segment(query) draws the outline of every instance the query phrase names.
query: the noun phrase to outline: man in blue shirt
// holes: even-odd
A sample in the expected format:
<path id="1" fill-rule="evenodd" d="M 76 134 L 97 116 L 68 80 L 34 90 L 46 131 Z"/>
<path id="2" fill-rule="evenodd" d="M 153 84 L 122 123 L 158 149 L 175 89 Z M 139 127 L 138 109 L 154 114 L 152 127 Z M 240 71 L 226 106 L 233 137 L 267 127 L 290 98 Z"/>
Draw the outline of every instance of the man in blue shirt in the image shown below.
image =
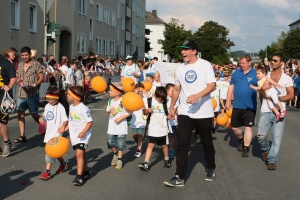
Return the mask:
<path id="1" fill-rule="evenodd" d="M 255 118 L 257 103 L 257 92 L 250 88 L 250 84 L 257 86 L 258 79 L 257 79 L 255 70 L 251 68 L 251 58 L 249 55 L 245 55 L 240 58 L 241 69 L 238 69 L 233 73 L 229 88 L 228 88 L 226 104 L 226 109 L 230 109 L 231 105 L 232 95 L 234 98 L 233 109 L 231 121 L 231 125 L 235 135 L 239 138 L 238 151 L 242 151 L 242 157 L 248 157 L 249 147 L 252 140 L 252 127 L 255 123 Z M 240 126 L 245 126 L 245 130 L 244 137 Z"/>

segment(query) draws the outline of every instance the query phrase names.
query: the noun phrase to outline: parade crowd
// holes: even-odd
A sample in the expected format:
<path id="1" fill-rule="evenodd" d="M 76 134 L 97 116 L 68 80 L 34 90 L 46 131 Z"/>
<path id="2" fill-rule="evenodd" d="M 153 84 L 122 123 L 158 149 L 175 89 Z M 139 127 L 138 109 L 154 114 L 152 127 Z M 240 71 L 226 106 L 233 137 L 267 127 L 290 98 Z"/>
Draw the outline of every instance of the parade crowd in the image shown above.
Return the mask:
<path id="1" fill-rule="evenodd" d="M 176 156 L 176 169 L 175 176 L 163 184 L 172 187 L 183 187 L 185 183 L 185 175 L 187 170 L 190 141 L 194 131 L 197 139 L 201 140 L 206 164 L 205 181 L 214 181 L 216 177 L 215 151 L 212 136 L 218 128 L 216 121 L 218 115 L 232 109 L 231 126 L 234 133 L 238 139 L 237 150 L 241 152 L 241 157 L 248 157 L 251 143 L 253 136 L 252 128 L 255 124 L 258 99 L 261 104 L 260 108 L 257 137 L 262 151 L 262 159 L 267 165 L 267 170 L 276 170 L 277 161 L 287 113 L 286 105 L 297 107 L 299 92 L 300 76 L 300 68 L 296 60 L 285 61 L 281 55 L 273 55 L 270 61 L 266 59 L 261 63 L 253 64 L 250 56 L 243 55 L 236 66 L 231 61 L 223 65 L 213 64 L 198 57 L 198 45 L 192 40 L 186 40 L 182 45 L 178 46 L 184 62 L 177 66 L 174 83 L 163 83 L 160 79 L 160 74 L 155 67 L 156 58 L 148 57 L 147 61 L 136 60 L 133 56 L 127 56 L 124 61 L 115 59 L 111 61 L 109 57 L 103 58 L 92 53 L 82 56 L 75 57 L 70 60 L 64 55 L 58 63 L 51 54 L 48 58 L 44 54 L 38 57 L 36 51 L 24 46 L 20 51 L 20 59 L 15 48 L 5 49 L 0 60 L 2 83 L 0 94 L 0 102 L 9 100 L 6 94 L 12 95 L 12 89 L 15 85 L 19 85 L 16 100 L 16 106 L 20 136 L 16 140 L 10 141 L 8 128 L 9 114 L 0 111 L 0 131 L 4 144 L 0 152 L 2 157 L 6 157 L 11 153 L 12 142 L 19 143 L 28 142 L 25 132 L 25 112 L 28 108 L 31 117 L 39 124 L 47 122 L 46 130 L 42 135 L 46 144 L 52 137 L 63 136 L 68 132 L 77 162 L 77 174 L 73 182 L 76 186 L 81 186 L 89 179 L 90 175 L 85 153 L 91 137 L 93 121 L 90 111 L 86 104 L 92 101 L 90 80 L 95 76 L 120 76 L 120 82 L 112 82 L 111 77 L 107 81 L 107 91 L 110 97 L 106 109 L 109 119 L 107 131 L 107 146 L 112 152 L 111 165 L 119 170 L 123 168 L 123 154 L 126 149 L 126 137 L 130 127 L 136 146 L 136 151 L 133 157 L 138 158 L 145 154 L 144 161 L 137 166 L 142 170 L 149 171 L 151 165 L 150 158 L 155 145 L 162 146 L 164 167 L 171 168 L 172 161 Z M 134 81 L 135 87 L 134 92 L 143 98 L 144 108 L 133 112 L 126 110 L 122 103 L 122 97 L 124 93 L 122 82 L 125 78 L 130 78 Z M 52 158 L 46 154 L 45 158 L 46 166 L 39 178 L 45 180 L 51 179 L 51 167 L 57 159 L 60 164 L 55 173 L 60 174 L 67 170 L 69 164 L 62 158 Z M 50 85 L 46 92 L 47 104 L 42 115 L 38 114 L 40 85 L 44 81 L 45 73 L 49 78 Z M 267 137 L 271 128 L 272 142 L 270 145 Z M 151 88 L 147 89 L 143 82 L 151 82 Z M 217 106 L 213 109 L 212 98 L 216 100 Z M 145 137 L 147 140 L 147 147 L 142 149 Z M 243 132 L 241 127 L 245 127 Z"/>

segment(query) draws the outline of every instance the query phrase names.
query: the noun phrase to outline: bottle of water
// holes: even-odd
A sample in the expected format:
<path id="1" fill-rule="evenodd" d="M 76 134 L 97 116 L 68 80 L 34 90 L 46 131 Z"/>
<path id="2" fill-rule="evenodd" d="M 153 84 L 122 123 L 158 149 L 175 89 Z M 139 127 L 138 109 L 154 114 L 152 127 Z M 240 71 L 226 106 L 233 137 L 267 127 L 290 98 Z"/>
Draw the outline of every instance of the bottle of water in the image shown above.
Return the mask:
<path id="1" fill-rule="evenodd" d="M 46 131 L 47 122 L 45 121 L 39 123 L 38 131 L 40 134 L 44 134 Z"/>

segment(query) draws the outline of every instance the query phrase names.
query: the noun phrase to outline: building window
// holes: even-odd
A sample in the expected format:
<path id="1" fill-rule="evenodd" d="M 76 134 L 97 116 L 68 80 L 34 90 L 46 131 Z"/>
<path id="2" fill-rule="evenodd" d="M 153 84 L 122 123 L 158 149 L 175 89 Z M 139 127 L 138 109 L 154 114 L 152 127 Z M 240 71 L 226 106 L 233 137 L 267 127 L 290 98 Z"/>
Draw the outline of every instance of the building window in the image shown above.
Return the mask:
<path id="1" fill-rule="evenodd" d="M 109 25 L 110 24 L 109 21 L 110 16 L 109 18 L 110 14 L 110 10 L 106 7 L 105 6 L 103 10 L 104 10 L 103 14 L 104 12 L 104 16 L 103 20 L 104 18 L 104 23 Z"/>
<path id="2" fill-rule="evenodd" d="M 10 27 L 14 29 L 19 29 L 20 25 L 20 14 L 19 16 L 20 10 L 20 1 L 16 0 L 11 0 L 10 7 Z"/>
<path id="3" fill-rule="evenodd" d="M 125 18 L 121 17 L 121 30 L 125 31 Z"/>
<path id="4" fill-rule="evenodd" d="M 121 0 L 121 2 L 124 6 L 126 4 L 126 0 Z"/>
<path id="5" fill-rule="evenodd" d="M 105 55 L 109 55 L 109 41 L 107 39 L 103 39 L 103 54 Z"/>
<path id="6" fill-rule="evenodd" d="M 103 6 L 101 4 L 97 4 L 96 8 L 97 12 L 97 15 L 96 20 L 103 22 Z"/>
<path id="7" fill-rule="evenodd" d="M 128 43 L 126 43 L 126 53 L 125 51 L 126 55 L 129 55 L 130 51 L 130 44 Z"/>
<path id="8" fill-rule="evenodd" d="M 124 47 L 125 47 L 123 42 L 122 41 L 121 45 L 120 49 L 121 47 L 120 51 L 120 55 L 123 56 L 124 56 L 124 51 L 125 51 Z"/>
<path id="9" fill-rule="evenodd" d="M 135 32 L 135 25 L 136 24 L 132 23 L 132 33 L 134 36 Z"/>
<path id="10" fill-rule="evenodd" d="M 30 3 L 29 10 L 29 31 L 32 32 L 36 33 L 37 31 L 37 8 L 36 4 Z"/>
<path id="11" fill-rule="evenodd" d="M 93 5 L 94 5 L 94 0 L 90 0 L 90 4 Z"/>
<path id="12" fill-rule="evenodd" d="M 139 17 L 140 15 L 140 6 L 138 4 L 136 7 L 136 16 Z"/>
<path id="13" fill-rule="evenodd" d="M 81 53 L 81 54 L 86 52 L 86 37 L 85 33 L 78 33 L 77 38 L 77 52 L 80 53 Z"/>
<path id="14" fill-rule="evenodd" d="M 120 4 L 119 0 L 118 0 L 117 13 L 117 17 L 119 20 L 120 16 Z"/>
<path id="15" fill-rule="evenodd" d="M 115 55 L 115 42 L 114 41 L 110 41 L 110 55 Z"/>
<path id="16" fill-rule="evenodd" d="M 112 11 L 111 12 L 111 25 L 112 27 L 116 27 L 116 13 Z"/>
<path id="17" fill-rule="evenodd" d="M 139 28 L 137 24 L 136 26 L 136 30 L 135 28 L 136 32 L 135 34 L 138 39 L 139 35 Z"/>
<path id="18" fill-rule="evenodd" d="M 78 0 L 78 13 L 81 14 L 86 15 L 86 0 Z"/>
<path id="19" fill-rule="evenodd" d="M 117 28 L 117 45 L 119 45 L 120 33 L 119 28 Z"/>
<path id="20" fill-rule="evenodd" d="M 132 3 L 132 11 L 135 12 L 136 12 L 136 2 L 134 0 Z"/>
<path id="21" fill-rule="evenodd" d="M 141 15 L 142 19 L 144 19 L 144 15 L 145 11 L 144 9 L 141 9 Z"/>
<path id="22" fill-rule="evenodd" d="M 93 20 L 91 17 L 90 22 L 90 37 L 89 37 L 92 42 L 93 38 Z"/>
<path id="23" fill-rule="evenodd" d="M 96 54 L 101 54 L 102 53 L 101 49 L 102 51 L 102 39 L 98 37 L 97 39 L 96 37 Z"/>

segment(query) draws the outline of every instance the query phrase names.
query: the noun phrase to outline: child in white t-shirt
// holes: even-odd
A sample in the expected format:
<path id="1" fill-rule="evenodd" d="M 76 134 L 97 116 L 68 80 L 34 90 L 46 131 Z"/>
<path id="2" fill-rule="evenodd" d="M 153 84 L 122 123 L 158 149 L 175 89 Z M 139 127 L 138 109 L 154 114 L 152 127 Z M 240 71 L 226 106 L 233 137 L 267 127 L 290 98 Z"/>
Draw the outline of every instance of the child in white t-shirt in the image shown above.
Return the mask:
<path id="1" fill-rule="evenodd" d="M 216 119 L 219 114 L 220 108 L 219 95 L 219 91 L 220 90 L 216 89 L 211 93 L 211 97 L 215 99 L 217 103 L 217 105 L 214 111 L 213 126 L 213 127 L 211 132 L 214 133 L 215 133 L 216 123 Z"/>
<path id="2" fill-rule="evenodd" d="M 220 104 L 222 113 L 226 111 L 224 110 L 227 108 L 225 108 L 227 96 L 227 92 L 230 84 L 229 85 L 228 78 L 229 75 L 225 73 L 224 76 L 224 81 L 222 81 L 222 84 L 220 90 Z"/>
<path id="3" fill-rule="evenodd" d="M 46 132 L 45 135 L 44 139 L 44 143 L 47 143 L 50 139 L 54 137 L 61 136 L 65 131 L 64 132 L 66 125 L 67 127 L 68 120 L 65 109 L 64 108 L 59 102 L 59 97 L 60 93 L 59 89 L 55 86 L 51 86 L 47 89 L 46 94 L 46 99 L 48 103 L 45 107 L 43 115 L 39 118 L 39 123 L 47 122 Z M 55 158 L 52 158 L 46 154 L 45 156 L 46 166 L 45 170 L 39 177 L 40 179 L 47 180 L 51 178 L 51 176 L 50 172 L 52 164 L 54 164 L 56 160 Z M 63 173 L 68 167 L 67 163 L 65 161 L 62 157 L 58 158 L 57 158 L 61 164 L 56 172 L 58 174 Z"/>
<path id="4" fill-rule="evenodd" d="M 177 130 L 177 115 L 175 115 L 175 120 L 169 119 L 170 126 L 171 125 L 172 130 L 173 131 L 168 133 L 169 145 L 169 152 L 168 154 L 170 159 L 173 159 L 174 157 L 174 137 L 176 136 Z M 170 112 L 170 106 L 173 92 L 174 86 L 174 84 L 168 83 L 165 87 L 167 91 L 167 102 L 168 112 Z M 178 102 L 177 101 L 174 107 L 176 114 L 178 106 Z"/>
<path id="5" fill-rule="evenodd" d="M 153 75 L 152 74 L 148 74 L 147 73 L 146 78 L 147 81 L 152 83 L 152 86 L 149 92 L 147 93 L 152 97 L 153 97 L 153 93 L 154 94 L 157 87 L 158 86 L 153 85 L 154 79 Z"/>
<path id="6" fill-rule="evenodd" d="M 169 123 L 166 115 L 167 107 L 166 101 L 167 95 L 167 90 L 163 87 L 157 87 L 154 96 L 150 99 L 151 103 L 151 107 L 149 109 L 148 102 L 148 98 L 145 104 L 146 109 L 144 111 L 145 115 L 151 114 L 148 131 L 148 140 L 149 142 L 147 148 L 144 162 L 139 164 L 138 167 L 143 170 L 148 171 L 149 169 L 149 161 L 155 144 L 162 146 L 164 157 L 165 164 L 164 165 L 165 168 L 171 168 L 171 163 L 168 156 L 168 138 L 167 136 L 169 132 L 173 132 L 170 129 L 170 123 Z"/>
<path id="7" fill-rule="evenodd" d="M 77 170 L 77 175 L 73 181 L 74 185 L 80 186 L 84 184 L 85 181 L 89 178 L 89 174 L 85 152 L 89 142 L 92 132 L 91 128 L 93 123 L 89 108 L 82 103 L 81 101 L 84 97 L 83 87 L 79 86 L 71 86 L 68 90 L 68 95 L 67 97 L 69 102 L 71 103 L 69 113 L 69 123 L 66 129 L 67 130 L 69 129 L 70 138 L 74 150 L 76 150 Z"/>
<path id="8" fill-rule="evenodd" d="M 114 154 L 111 163 L 112 166 L 116 166 L 115 169 L 122 169 L 123 165 L 122 160 L 123 152 L 126 148 L 126 136 L 128 133 L 128 127 L 126 118 L 130 117 L 131 113 L 126 110 L 122 105 L 122 98 L 121 96 L 123 92 L 123 87 L 121 83 L 112 82 L 110 85 L 110 89 L 109 94 L 111 98 L 108 102 L 107 111 L 109 115 L 108 132 L 107 130 L 108 136 L 107 143 L 109 148 L 111 149 Z"/>
<path id="9" fill-rule="evenodd" d="M 139 109 L 141 110 L 135 111 L 132 113 L 132 117 L 130 125 L 131 130 L 132 128 L 133 138 L 137 145 L 137 150 L 135 154 L 134 153 L 134 157 L 141 157 L 142 153 L 141 154 L 142 149 L 143 137 L 145 130 L 147 119 L 147 115 L 146 117 L 143 113 L 143 109 Z M 143 99 L 147 98 L 148 97 L 144 94 L 146 93 L 144 87 L 145 86 L 141 83 L 137 83 L 135 87 L 135 93 L 139 94 Z"/>
<path id="10" fill-rule="evenodd" d="M 157 70 L 154 74 L 154 77 L 153 86 L 159 87 L 157 86 L 162 86 L 162 82 L 160 80 L 160 74 Z"/>

